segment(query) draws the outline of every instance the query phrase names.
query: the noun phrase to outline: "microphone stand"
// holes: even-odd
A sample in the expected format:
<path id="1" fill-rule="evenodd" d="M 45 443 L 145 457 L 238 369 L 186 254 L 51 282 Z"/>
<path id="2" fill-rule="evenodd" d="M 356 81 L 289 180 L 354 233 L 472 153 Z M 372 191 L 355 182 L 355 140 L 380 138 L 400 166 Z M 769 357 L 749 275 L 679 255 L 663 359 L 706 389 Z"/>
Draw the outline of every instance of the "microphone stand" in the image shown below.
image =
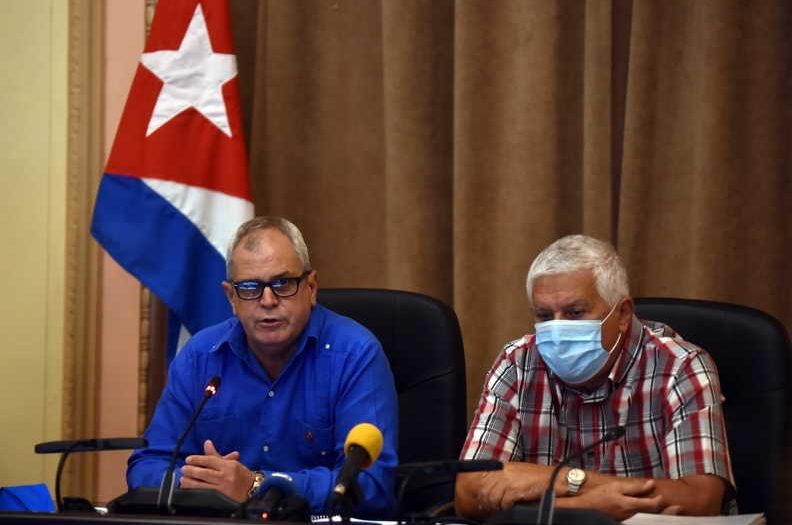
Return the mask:
<path id="1" fill-rule="evenodd" d="M 547 487 L 541 498 L 536 521 L 537 525 L 552 525 L 556 499 L 554 485 L 561 468 L 568 465 L 573 459 L 578 459 L 590 451 L 604 443 L 617 439 L 625 434 L 625 427 L 617 427 L 615 430 L 606 432 L 601 439 L 586 447 L 575 454 L 568 456 L 557 465 L 553 470 Z"/>
<path id="2" fill-rule="evenodd" d="M 170 459 L 168 467 L 165 472 L 158 493 L 156 506 L 163 512 L 173 513 L 172 500 L 175 487 L 175 476 L 174 474 L 176 462 L 186 437 L 194 425 L 197 418 L 202 411 L 208 400 L 216 394 L 220 383 L 220 378 L 216 376 L 209 381 L 204 390 L 204 396 L 196 410 L 194 412 L 186 428 L 177 441 Z"/>
<path id="3" fill-rule="evenodd" d="M 68 508 L 64 504 L 64 499 L 61 494 L 61 483 L 62 473 L 67 459 L 72 452 L 95 452 L 107 450 L 125 450 L 145 447 L 149 445 L 146 440 L 141 438 L 100 438 L 92 439 L 44 442 L 35 445 L 34 451 L 39 454 L 61 453 L 56 471 L 55 482 L 55 501 L 57 510 L 60 514 L 65 510 L 93 510 L 93 506 L 85 498 L 64 498 L 70 502 Z"/>
<path id="4" fill-rule="evenodd" d="M 72 451 L 76 448 L 79 441 L 75 441 L 74 443 L 67 447 L 65 451 L 60 456 L 56 472 L 55 483 L 55 493 L 56 505 L 58 513 L 63 512 L 63 500 L 61 494 L 61 481 L 62 473 L 66 460 Z"/>

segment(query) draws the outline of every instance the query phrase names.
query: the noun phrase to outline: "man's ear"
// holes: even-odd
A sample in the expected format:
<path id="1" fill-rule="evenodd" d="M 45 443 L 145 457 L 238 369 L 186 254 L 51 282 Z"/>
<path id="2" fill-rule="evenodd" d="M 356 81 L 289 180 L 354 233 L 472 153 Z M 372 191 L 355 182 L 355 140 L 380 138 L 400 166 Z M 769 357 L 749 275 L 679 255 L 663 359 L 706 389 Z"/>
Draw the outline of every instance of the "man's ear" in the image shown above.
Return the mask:
<path id="1" fill-rule="evenodd" d="M 619 326 L 620 331 L 626 332 L 632 322 L 632 318 L 635 310 L 634 303 L 631 297 L 624 297 L 622 300 L 618 308 Z"/>
<path id="2" fill-rule="evenodd" d="M 317 302 L 318 280 L 318 276 L 316 270 L 312 270 L 306 278 L 306 284 L 309 288 L 311 300 L 311 306 L 315 306 Z"/>
<path id="3" fill-rule="evenodd" d="M 235 303 L 234 299 L 235 295 L 234 289 L 231 283 L 227 281 L 222 281 L 221 284 L 225 295 L 231 307 L 233 313 L 236 315 Z"/>

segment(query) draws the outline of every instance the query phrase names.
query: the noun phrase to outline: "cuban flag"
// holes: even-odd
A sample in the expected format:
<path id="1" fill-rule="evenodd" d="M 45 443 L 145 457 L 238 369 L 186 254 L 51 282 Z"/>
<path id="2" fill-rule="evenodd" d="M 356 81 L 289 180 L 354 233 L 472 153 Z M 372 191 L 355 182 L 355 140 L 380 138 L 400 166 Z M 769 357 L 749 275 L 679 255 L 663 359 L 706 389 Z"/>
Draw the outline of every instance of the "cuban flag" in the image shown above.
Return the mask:
<path id="1" fill-rule="evenodd" d="M 142 54 L 98 191 L 92 223 L 92 234 L 117 262 L 157 295 L 171 309 L 171 328 L 175 317 L 190 334 L 233 315 L 219 283 L 225 278 L 225 253 L 237 227 L 253 215 L 238 88 L 236 59 L 234 53 L 227 0 L 159 0 L 146 46 Z"/>

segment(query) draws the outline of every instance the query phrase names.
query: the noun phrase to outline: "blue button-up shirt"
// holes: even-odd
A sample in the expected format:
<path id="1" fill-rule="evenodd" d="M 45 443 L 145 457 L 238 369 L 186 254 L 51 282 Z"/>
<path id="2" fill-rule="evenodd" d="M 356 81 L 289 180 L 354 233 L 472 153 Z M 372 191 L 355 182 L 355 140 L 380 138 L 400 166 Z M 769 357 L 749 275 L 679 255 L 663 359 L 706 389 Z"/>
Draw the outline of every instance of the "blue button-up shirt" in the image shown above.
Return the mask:
<path id="1" fill-rule="evenodd" d="M 343 448 L 347 434 L 357 423 L 368 422 L 377 426 L 384 435 L 384 447 L 378 460 L 358 477 L 364 498 L 355 512 L 362 516 L 387 516 L 394 510 L 393 471 L 397 463 L 398 407 L 392 372 L 379 342 L 366 328 L 317 304 L 297 343 L 296 350 L 279 376 L 272 382 L 248 347 L 243 327 L 236 317 L 196 333 L 171 364 L 167 384 L 145 436 L 149 442 L 148 448 L 135 451 L 129 459 L 127 481 L 130 488 L 159 485 L 176 442 L 203 396 L 204 387 L 214 375 L 222 379 L 217 395 L 209 400 L 185 442 L 177 464 L 182 466 L 187 455 L 203 453 L 203 441 L 210 438 L 220 454 L 240 451 L 240 462 L 252 470 L 286 472 L 293 478 L 297 493 L 308 501 L 314 513 L 323 513 L 328 495 L 345 460 Z"/>

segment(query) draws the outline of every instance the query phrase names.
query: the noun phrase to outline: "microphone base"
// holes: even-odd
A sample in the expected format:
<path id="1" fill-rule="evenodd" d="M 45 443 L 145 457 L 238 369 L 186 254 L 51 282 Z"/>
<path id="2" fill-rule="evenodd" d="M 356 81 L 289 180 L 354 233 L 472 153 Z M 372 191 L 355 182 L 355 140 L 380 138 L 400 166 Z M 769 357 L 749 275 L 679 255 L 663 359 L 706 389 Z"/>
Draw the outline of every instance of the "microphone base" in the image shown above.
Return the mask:
<path id="1" fill-rule="evenodd" d="M 619 525 L 619 522 L 599 511 L 591 509 L 580 509 L 554 508 L 552 521 L 554 525 Z M 532 525 L 536 523 L 540 509 L 536 506 L 518 505 L 496 514 L 484 521 L 484 525 Z"/>
<path id="2" fill-rule="evenodd" d="M 239 509 L 239 503 L 232 499 L 214 490 L 194 489 L 174 489 L 170 510 L 160 508 L 158 501 L 159 489 L 152 487 L 141 487 L 125 493 L 108 503 L 108 513 L 113 514 L 175 515 L 188 516 L 225 517 L 229 518 Z"/>
<path id="3" fill-rule="evenodd" d="M 294 495 L 284 499 L 275 506 L 267 505 L 261 500 L 252 500 L 245 508 L 242 516 L 237 516 L 249 520 L 290 522 L 295 523 L 311 523 L 311 514 L 309 505 L 307 501 L 299 496 Z"/>

